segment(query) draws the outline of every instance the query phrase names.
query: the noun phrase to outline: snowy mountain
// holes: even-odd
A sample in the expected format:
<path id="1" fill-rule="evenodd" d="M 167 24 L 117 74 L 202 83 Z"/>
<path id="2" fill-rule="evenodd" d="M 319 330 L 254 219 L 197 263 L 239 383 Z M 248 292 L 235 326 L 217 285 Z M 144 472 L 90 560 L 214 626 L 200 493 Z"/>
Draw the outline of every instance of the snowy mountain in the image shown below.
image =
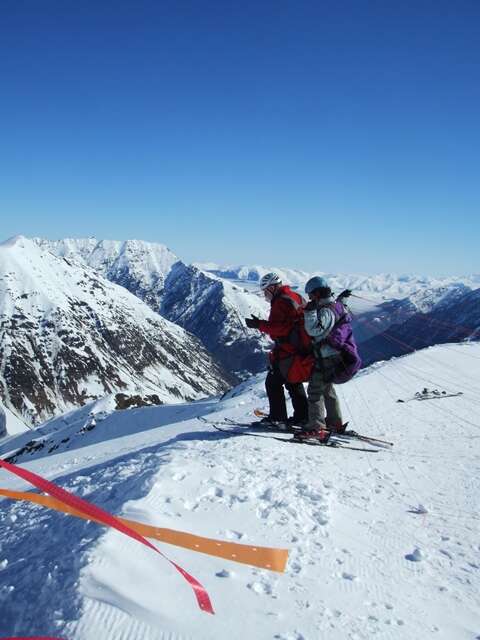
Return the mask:
<path id="1" fill-rule="evenodd" d="M 153 312 L 148 306 L 124 288 L 111 283 L 90 269 L 56 257 L 25 238 L 19 237 L 0 245 L 0 390 L 3 403 L 32 425 L 53 415 L 111 392 L 142 393 L 154 394 L 159 402 L 177 401 L 221 393 L 227 389 L 231 378 L 211 357 L 196 338 Z"/>
<path id="2" fill-rule="evenodd" d="M 401 299 L 418 295 L 423 296 L 425 291 L 430 291 L 432 296 L 436 290 L 441 289 L 445 290 L 456 285 L 464 285 L 472 289 L 480 288 L 480 274 L 458 277 L 448 277 L 440 278 L 412 275 L 380 274 L 374 275 L 348 274 L 337 274 L 320 270 L 310 274 L 303 271 L 276 267 L 250 266 L 221 267 L 212 263 L 198 263 L 196 266 L 221 277 L 240 282 L 257 284 L 262 276 L 269 271 L 274 271 L 280 275 L 284 282 L 303 288 L 307 280 L 313 275 L 320 275 L 326 278 L 333 290 L 338 293 L 348 288 L 354 290 L 357 294 L 372 297 L 377 301 L 392 299 Z"/>
<path id="3" fill-rule="evenodd" d="M 86 267 L 91 267 L 111 281 L 124 287 L 149 305 L 152 310 L 196 335 L 225 368 L 236 375 L 243 375 L 263 370 L 266 366 L 265 352 L 268 348 L 268 341 L 257 332 L 246 329 L 243 318 L 253 313 L 264 316 L 268 313 L 268 306 L 262 298 L 241 286 L 183 263 L 164 245 L 138 241 L 109 241 L 90 238 L 50 241 L 37 238 L 36 243 L 55 254 Z"/>
<path id="4" fill-rule="evenodd" d="M 77 263 L 84 267 L 90 267 L 112 282 L 121 285 L 148 304 L 154 311 L 158 310 L 166 278 L 171 268 L 179 260 L 165 245 L 133 240 L 123 241 L 87 239 L 63 239 L 55 242 L 35 237 L 34 242 L 44 249 L 50 251 L 56 255 Z"/>
<path id="5" fill-rule="evenodd" d="M 276 267 L 252 266 L 245 265 L 235 266 L 222 266 L 211 263 L 195 263 L 195 267 L 224 279 L 236 281 L 246 284 L 252 284 L 257 286 L 262 276 L 271 271 L 275 271 L 279 275 L 283 282 L 296 286 L 303 286 L 310 276 L 308 273 L 300 270 L 288 269 Z"/>
<path id="6" fill-rule="evenodd" d="M 460 342 L 466 340 L 480 340 L 480 288 L 472 291 L 465 287 L 456 287 L 442 297 L 425 312 L 418 313 L 418 307 L 404 318 L 403 322 L 390 325 L 387 331 L 382 331 L 377 335 L 361 343 L 360 350 L 364 365 L 370 364 L 378 360 L 406 354 L 425 347 L 450 342 Z M 363 322 L 369 326 L 368 322 L 363 317 Z"/>
<path id="7" fill-rule="evenodd" d="M 266 369 L 266 357 L 265 352 L 268 348 L 270 341 L 258 332 L 247 329 L 244 322 L 244 318 L 254 314 L 260 317 L 268 317 L 269 306 L 264 299 L 250 293 L 242 287 L 219 278 L 215 278 L 193 266 L 187 266 L 180 262 L 174 265 L 165 283 L 165 292 L 161 302 L 160 313 L 197 336 L 227 369 L 243 376 Z"/>
<path id="8" fill-rule="evenodd" d="M 264 375 L 249 380 L 221 399 L 178 405 L 115 411 L 108 397 L 42 424 L 32 445 L 31 434 L 19 435 L 0 446 L 1 458 L 14 456 L 22 467 L 55 481 L 59 486 L 119 516 L 157 528 L 148 540 L 201 583 L 212 600 L 215 616 L 198 609 L 191 587 L 167 561 L 130 538 L 92 522 L 31 503 L 7 492 L 29 489 L 25 483 L 2 469 L 0 493 L 0 573 L 1 631 L 4 636 L 45 636 L 77 640 L 225 640 L 263 639 L 302 640 L 446 640 L 476 638 L 480 633 L 479 508 L 480 487 L 478 402 L 480 371 L 480 344 L 455 344 L 435 347 L 370 367 L 338 389 L 345 418 L 355 430 L 394 442 L 393 448 L 348 441 L 354 447 L 376 449 L 376 453 L 281 443 L 269 436 L 289 439 L 287 434 L 258 433 L 259 438 L 222 433 L 196 419 L 250 421 L 255 407 L 265 406 Z M 263 546 L 289 550 L 289 557 L 284 574 L 215 554 L 215 550 L 232 543 L 247 546 L 255 556 Z M 417 402 L 414 393 L 431 386 L 463 395 Z M 190 533 L 201 537 L 189 548 L 166 543 L 160 534 L 179 531 L 177 544 Z M 207 550 L 199 546 L 206 538 L 214 540 Z M 30 491 L 29 499 L 46 497 Z"/>
<path id="9" fill-rule="evenodd" d="M 415 315 L 425 314 L 439 310 L 446 305 L 453 304 L 463 296 L 469 293 L 471 289 L 462 283 L 451 283 L 437 288 L 429 288 L 416 291 L 406 298 L 384 302 L 377 305 L 360 313 L 354 314 L 354 324 L 355 335 L 358 342 L 364 342 L 378 334 L 386 332 L 392 326 L 400 326 Z M 354 297 L 350 306 L 355 308 L 357 301 Z M 478 317 L 480 322 L 480 311 Z"/>

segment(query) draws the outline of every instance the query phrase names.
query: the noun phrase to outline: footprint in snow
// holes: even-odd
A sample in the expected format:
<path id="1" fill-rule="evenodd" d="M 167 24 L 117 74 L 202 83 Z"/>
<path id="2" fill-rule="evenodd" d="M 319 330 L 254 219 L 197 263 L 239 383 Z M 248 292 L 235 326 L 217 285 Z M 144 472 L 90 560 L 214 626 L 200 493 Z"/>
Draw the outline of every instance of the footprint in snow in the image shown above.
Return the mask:
<path id="1" fill-rule="evenodd" d="M 347 572 L 343 572 L 341 575 L 342 578 L 349 581 L 353 581 L 351 582 L 358 580 L 357 576 Z"/>
<path id="2" fill-rule="evenodd" d="M 329 520 L 325 513 L 320 510 L 313 513 L 313 517 L 317 523 L 323 526 L 328 524 Z"/>
<path id="3" fill-rule="evenodd" d="M 183 506 L 185 510 L 191 511 L 195 511 L 198 507 L 198 502 L 192 501 L 187 501 L 184 501 Z"/>
<path id="4" fill-rule="evenodd" d="M 234 577 L 235 573 L 224 569 L 215 574 L 217 578 L 218 577 L 221 578 L 225 578 Z"/>
<path id="5" fill-rule="evenodd" d="M 271 595 L 272 593 L 272 589 L 271 585 L 267 583 L 258 582 L 255 582 L 247 584 L 247 588 L 248 588 L 256 593 L 260 595 Z"/>
<path id="6" fill-rule="evenodd" d="M 413 562 L 419 562 L 423 560 L 425 556 L 419 548 L 415 548 L 413 552 L 409 554 L 405 555 L 405 559 L 410 561 Z"/>
<path id="7" fill-rule="evenodd" d="M 259 496 L 259 499 L 270 502 L 272 501 L 272 489 L 270 488 L 268 488 L 262 492 Z"/>
<path id="8" fill-rule="evenodd" d="M 243 538 L 244 534 L 240 532 L 233 530 L 226 530 L 222 532 L 221 533 L 220 531 L 221 535 L 230 540 L 239 540 Z"/>

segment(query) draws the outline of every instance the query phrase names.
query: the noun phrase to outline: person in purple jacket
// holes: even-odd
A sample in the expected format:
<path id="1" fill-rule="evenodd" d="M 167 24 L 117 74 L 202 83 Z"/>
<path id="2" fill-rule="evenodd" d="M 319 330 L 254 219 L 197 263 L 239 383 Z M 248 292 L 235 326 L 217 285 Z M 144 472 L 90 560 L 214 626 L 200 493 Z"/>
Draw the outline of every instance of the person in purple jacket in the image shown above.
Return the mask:
<path id="1" fill-rule="evenodd" d="M 350 295 L 350 291 L 345 291 L 335 300 L 327 282 L 323 277 L 315 276 L 306 283 L 305 290 L 310 300 L 304 311 L 305 330 L 312 337 L 314 354 L 316 363 L 308 387 L 308 421 L 297 437 L 301 439 L 315 438 L 326 442 L 332 432 L 341 433 L 345 431 L 340 404 L 333 383 L 342 383 L 347 381 L 357 372 L 361 365 L 351 326 L 351 317 L 342 299 Z"/>

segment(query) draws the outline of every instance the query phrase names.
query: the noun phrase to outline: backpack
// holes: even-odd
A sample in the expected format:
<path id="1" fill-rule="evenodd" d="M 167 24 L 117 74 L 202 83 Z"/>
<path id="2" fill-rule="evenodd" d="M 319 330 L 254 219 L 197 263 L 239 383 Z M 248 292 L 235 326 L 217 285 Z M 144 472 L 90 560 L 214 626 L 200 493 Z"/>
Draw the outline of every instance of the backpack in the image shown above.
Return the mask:
<path id="1" fill-rule="evenodd" d="M 293 356 L 293 359 L 287 375 L 287 382 L 294 384 L 308 381 L 312 375 L 315 362 L 315 357 L 313 353 L 313 344 L 311 338 L 305 329 L 303 315 L 298 320 L 290 335 L 293 339 L 292 341 L 296 346 L 296 352 Z"/>
<path id="2" fill-rule="evenodd" d="M 308 381 L 312 374 L 315 363 L 315 358 L 313 352 L 313 344 L 312 339 L 305 329 L 304 323 L 303 310 L 304 301 L 301 297 L 301 304 L 286 294 L 279 296 L 289 301 L 293 306 L 297 313 L 297 319 L 290 333 L 287 337 L 280 341 L 281 347 L 286 351 L 290 351 L 292 360 L 286 375 L 286 382 L 293 384 L 302 383 Z"/>
<path id="3" fill-rule="evenodd" d="M 335 302 L 328 305 L 336 317 L 336 321 L 331 331 L 327 337 L 322 343 L 327 344 L 339 352 L 339 362 L 335 369 L 331 382 L 334 384 L 342 384 L 348 382 L 358 371 L 361 367 L 362 363 L 354 337 L 351 325 L 351 316 L 349 312 L 348 307 L 337 298 Z"/>

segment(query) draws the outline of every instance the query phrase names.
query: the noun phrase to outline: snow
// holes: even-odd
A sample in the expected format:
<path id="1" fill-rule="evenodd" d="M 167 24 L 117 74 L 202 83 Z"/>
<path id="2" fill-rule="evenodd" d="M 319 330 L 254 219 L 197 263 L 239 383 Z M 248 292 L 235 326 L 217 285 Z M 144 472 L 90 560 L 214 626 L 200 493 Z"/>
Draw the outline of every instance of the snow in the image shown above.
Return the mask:
<path id="1" fill-rule="evenodd" d="M 0 442 L 3 437 L 7 437 L 11 435 L 15 435 L 30 431 L 30 428 L 17 416 L 10 410 L 1 403 L 0 404 Z"/>
<path id="2" fill-rule="evenodd" d="M 47 447 L 19 457 L 18 462 L 118 515 L 156 525 L 247 544 L 290 548 L 290 559 L 283 575 L 156 542 L 164 553 L 196 577 L 210 593 L 216 614 L 212 617 L 198 610 L 190 588 L 168 563 L 134 541 L 97 525 L 22 502 L 0 500 L 0 574 L 1 630 L 4 635 L 53 635 L 74 640 L 232 639 L 251 638 L 284 640 L 471 639 L 480 636 L 480 463 L 478 411 L 480 360 L 480 344 L 438 346 L 371 367 L 338 389 L 346 418 L 356 430 L 396 442 L 393 448 L 374 453 L 283 444 L 272 439 L 224 435 L 196 418 L 251 420 L 254 407 L 266 407 L 263 375 L 252 378 L 220 399 L 115 412 L 110 396 L 50 421 L 37 430 L 38 439 L 59 447 L 48 455 Z M 426 387 L 464 394 L 433 401 L 399 403 Z M 2 458 L 21 447 L 33 433 L 12 437 L 0 447 Z M 26 489 L 21 481 L 1 470 L 2 488 Z M 80 432 L 94 415 L 96 427 Z"/>

